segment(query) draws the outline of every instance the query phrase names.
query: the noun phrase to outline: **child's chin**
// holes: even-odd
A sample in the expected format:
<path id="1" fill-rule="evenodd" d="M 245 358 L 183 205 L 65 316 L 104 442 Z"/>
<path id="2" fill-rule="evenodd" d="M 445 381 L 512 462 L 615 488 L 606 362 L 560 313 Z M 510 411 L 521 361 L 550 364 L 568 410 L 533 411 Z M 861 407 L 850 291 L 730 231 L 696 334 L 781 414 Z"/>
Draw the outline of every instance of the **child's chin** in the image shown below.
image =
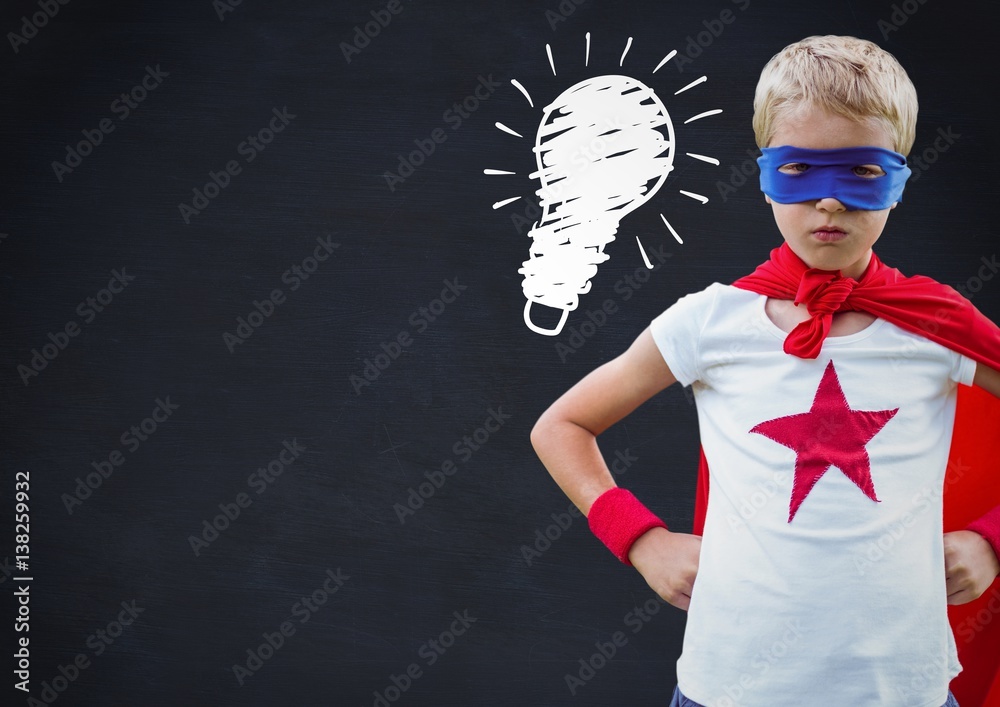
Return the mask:
<path id="1" fill-rule="evenodd" d="M 828 242 L 814 241 L 809 247 L 797 249 L 795 252 L 808 268 L 835 271 L 850 267 L 858 259 L 844 248 L 840 242 Z"/>

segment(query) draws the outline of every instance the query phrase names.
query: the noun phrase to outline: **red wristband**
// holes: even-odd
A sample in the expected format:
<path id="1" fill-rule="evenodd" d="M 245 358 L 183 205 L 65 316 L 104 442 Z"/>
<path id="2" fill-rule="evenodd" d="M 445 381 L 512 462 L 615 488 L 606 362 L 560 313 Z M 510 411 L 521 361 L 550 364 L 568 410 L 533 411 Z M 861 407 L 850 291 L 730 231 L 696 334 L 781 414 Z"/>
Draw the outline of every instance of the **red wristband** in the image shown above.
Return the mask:
<path id="1" fill-rule="evenodd" d="M 665 523 L 648 509 L 629 491 L 620 487 L 614 487 L 600 495 L 591 506 L 588 516 L 588 523 L 594 535 L 604 543 L 620 561 L 627 565 L 631 566 L 628 556 L 630 548 L 639 537 L 654 527 L 667 527 Z"/>
<path id="2" fill-rule="evenodd" d="M 997 506 L 969 525 L 965 529 L 978 533 L 987 540 L 992 547 L 999 560 L 1000 558 L 1000 506 Z"/>

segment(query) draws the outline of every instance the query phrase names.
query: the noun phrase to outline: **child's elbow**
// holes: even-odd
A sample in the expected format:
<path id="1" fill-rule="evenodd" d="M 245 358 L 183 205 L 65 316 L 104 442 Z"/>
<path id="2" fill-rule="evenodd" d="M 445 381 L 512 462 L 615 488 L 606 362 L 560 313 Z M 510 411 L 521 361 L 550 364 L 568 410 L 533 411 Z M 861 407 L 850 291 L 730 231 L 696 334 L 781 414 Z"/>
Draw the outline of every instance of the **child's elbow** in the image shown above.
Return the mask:
<path id="1" fill-rule="evenodd" d="M 543 413 L 535 423 L 531 430 L 529 437 L 530 441 L 535 452 L 540 455 L 545 439 L 548 437 L 547 430 L 550 421 L 546 413 Z"/>
<path id="2" fill-rule="evenodd" d="M 529 437 L 534 451 L 540 456 L 550 447 L 558 435 L 557 431 L 561 424 L 565 422 L 563 415 L 559 412 L 558 406 L 553 405 L 544 411 L 532 427 Z"/>

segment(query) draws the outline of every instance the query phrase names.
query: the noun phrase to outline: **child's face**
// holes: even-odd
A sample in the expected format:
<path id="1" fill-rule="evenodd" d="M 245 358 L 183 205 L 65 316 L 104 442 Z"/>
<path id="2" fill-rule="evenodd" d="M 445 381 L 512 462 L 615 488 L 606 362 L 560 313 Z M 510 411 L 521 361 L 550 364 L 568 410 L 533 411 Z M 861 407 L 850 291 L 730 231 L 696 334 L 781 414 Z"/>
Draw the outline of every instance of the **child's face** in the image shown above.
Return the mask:
<path id="1" fill-rule="evenodd" d="M 797 203 L 782 204 L 765 197 L 772 208 L 777 226 L 793 252 L 809 266 L 826 270 L 840 270 L 843 276 L 857 278 L 862 274 L 870 259 L 873 244 L 877 241 L 885 225 L 890 210 L 897 205 L 881 210 L 848 210 L 840 201 L 831 197 Z M 779 122 L 768 147 L 787 145 L 811 149 L 834 149 L 851 147 L 872 146 L 895 150 L 889 131 L 874 119 L 860 121 L 847 118 L 817 107 L 803 105 Z M 859 165 L 856 174 L 873 177 L 885 173 L 878 165 Z M 782 170 L 792 174 L 801 167 L 787 165 Z"/>

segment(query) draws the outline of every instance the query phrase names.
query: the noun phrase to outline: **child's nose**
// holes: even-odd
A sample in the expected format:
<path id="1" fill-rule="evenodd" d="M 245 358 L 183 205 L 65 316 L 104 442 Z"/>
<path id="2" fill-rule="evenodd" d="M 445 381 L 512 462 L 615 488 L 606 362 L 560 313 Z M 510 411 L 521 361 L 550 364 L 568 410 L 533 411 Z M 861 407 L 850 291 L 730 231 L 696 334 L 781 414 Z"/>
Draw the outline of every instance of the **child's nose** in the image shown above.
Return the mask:
<path id="1" fill-rule="evenodd" d="M 847 210 L 845 206 L 838 200 L 832 197 L 826 197 L 821 199 L 817 200 L 816 207 L 818 210 L 822 210 L 830 212 L 838 212 Z"/>

